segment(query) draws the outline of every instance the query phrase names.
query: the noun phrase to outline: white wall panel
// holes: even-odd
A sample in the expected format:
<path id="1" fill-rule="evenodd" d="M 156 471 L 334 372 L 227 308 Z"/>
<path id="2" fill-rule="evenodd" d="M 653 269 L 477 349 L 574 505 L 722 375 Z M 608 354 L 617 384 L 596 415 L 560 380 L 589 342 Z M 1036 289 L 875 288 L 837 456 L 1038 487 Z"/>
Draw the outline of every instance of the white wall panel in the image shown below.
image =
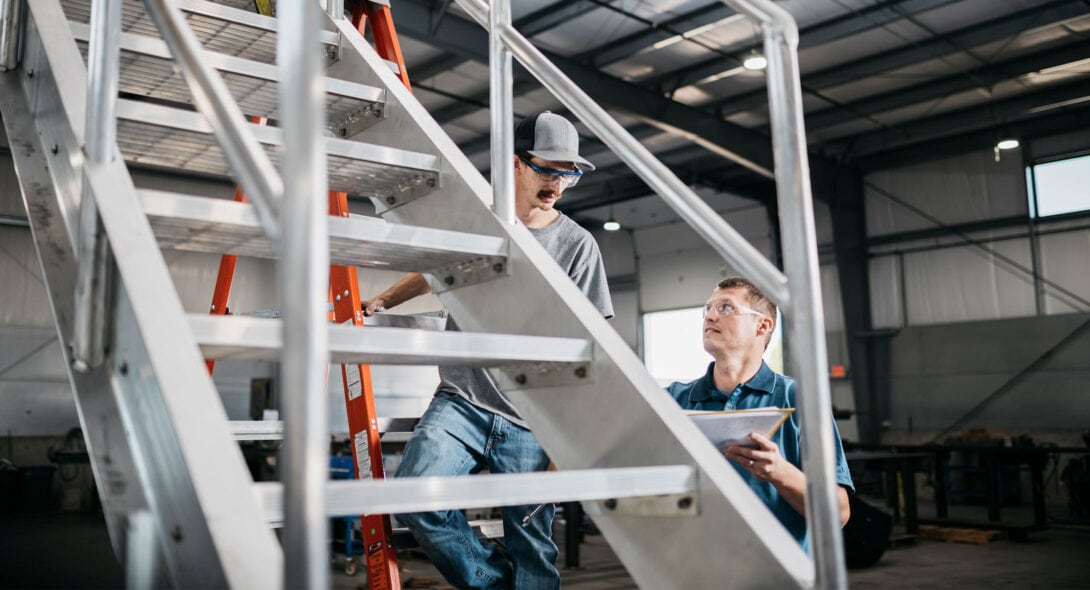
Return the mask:
<path id="1" fill-rule="evenodd" d="M 905 254 L 903 259 L 907 324 L 916 325 L 1025 316 L 1035 314 L 1035 297 L 1031 279 L 1022 272 L 972 246 L 959 247 Z M 1028 268 L 1032 265 L 1028 240 L 1011 240 L 990 244 L 991 248 Z"/>
<path id="2" fill-rule="evenodd" d="M 1020 154 L 1013 150 L 1004 153 L 1001 162 L 995 162 L 993 152 L 980 152 L 899 169 L 877 172 L 866 177 L 866 181 L 936 218 L 945 224 L 956 224 L 1026 214 L 1028 210 L 1024 175 Z M 865 186 L 867 235 L 873 236 L 934 228 L 935 224 L 884 196 L 869 186 Z"/>
<path id="3" fill-rule="evenodd" d="M 51 327 L 54 323 L 48 296 L 42 278 L 41 268 L 30 230 L 22 227 L 0 226 L 0 326 L 22 326 Z"/>
<path id="4" fill-rule="evenodd" d="M 1085 301 L 1090 300 L 1090 229 L 1039 236 L 1041 267 L 1041 274 L 1050 281 L 1073 293 Z M 1049 314 L 1059 314 L 1090 311 L 1089 306 L 1057 291 L 1051 286 L 1045 285 L 1045 312 Z"/>
<path id="5" fill-rule="evenodd" d="M 904 325 L 904 311 L 902 303 L 901 272 L 901 264 L 900 257 L 895 255 L 870 258 L 868 274 L 869 274 L 872 321 L 873 328 L 883 328 L 900 327 Z"/>

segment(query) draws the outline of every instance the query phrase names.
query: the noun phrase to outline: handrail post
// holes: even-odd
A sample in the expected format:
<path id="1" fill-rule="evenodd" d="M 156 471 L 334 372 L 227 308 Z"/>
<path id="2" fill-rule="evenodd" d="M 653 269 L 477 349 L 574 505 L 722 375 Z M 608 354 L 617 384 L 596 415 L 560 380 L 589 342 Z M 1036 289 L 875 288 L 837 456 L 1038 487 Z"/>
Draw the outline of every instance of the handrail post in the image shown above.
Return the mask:
<path id="1" fill-rule="evenodd" d="M 25 26 L 25 0 L 0 0 L 0 72 L 9 71 L 18 67 L 21 58 L 23 30 Z"/>
<path id="2" fill-rule="evenodd" d="M 344 0 L 325 0 L 326 12 L 333 20 L 339 20 L 344 18 Z"/>
<path id="3" fill-rule="evenodd" d="M 830 409 L 831 402 L 817 244 L 802 103 L 800 71 L 798 61 L 798 29 L 793 17 L 769 0 L 722 0 L 728 5 L 759 22 L 763 30 L 764 53 L 768 62 L 767 75 L 768 97 L 785 272 L 792 295 L 792 305 L 783 311 L 789 318 L 788 348 L 792 374 L 801 386 L 797 400 L 803 436 L 803 464 L 807 479 L 806 505 L 813 551 L 816 583 L 823 588 L 847 588 L 835 468 L 836 453 Z"/>
<path id="4" fill-rule="evenodd" d="M 328 434 L 326 396 L 326 378 L 328 362 L 328 303 L 329 269 L 326 147 L 321 131 L 324 121 L 324 109 L 321 54 L 319 44 L 321 6 L 311 0 L 290 0 L 279 3 L 277 58 L 284 147 L 283 167 L 284 197 L 281 209 L 280 284 L 284 346 L 281 359 L 282 409 L 284 416 L 284 441 L 282 452 L 285 527 L 283 539 L 285 588 L 329 588 L 328 541 L 325 490 L 328 478 Z"/>
<path id="5" fill-rule="evenodd" d="M 75 292 L 74 323 L 72 345 L 72 363 L 75 370 L 85 372 L 99 366 L 104 359 L 108 244 L 92 191 L 85 180 L 79 208 L 78 262 Z M 121 0 L 96 0 L 92 5 L 90 25 L 91 35 L 88 56 L 88 88 L 84 154 L 86 166 L 99 166 L 112 161 L 116 148 L 116 112 L 120 57 L 119 46 L 121 15 Z"/>
<path id="6" fill-rule="evenodd" d="M 512 55 L 503 42 L 502 33 L 511 23 L 510 0 L 491 0 L 489 12 L 490 102 L 491 124 L 491 177 L 493 189 L 493 210 L 502 222 L 509 225 L 516 222 L 513 157 L 514 149 L 513 118 Z"/>

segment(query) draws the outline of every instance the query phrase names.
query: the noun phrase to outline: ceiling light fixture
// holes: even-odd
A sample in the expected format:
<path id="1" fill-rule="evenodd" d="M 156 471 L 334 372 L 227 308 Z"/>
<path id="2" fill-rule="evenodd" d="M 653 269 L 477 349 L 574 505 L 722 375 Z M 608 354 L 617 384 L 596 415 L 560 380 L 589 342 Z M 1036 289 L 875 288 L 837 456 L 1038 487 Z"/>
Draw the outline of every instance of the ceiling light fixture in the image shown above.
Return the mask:
<path id="1" fill-rule="evenodd" d="M 743 61 L 743 66 L 746 70 L 755 71 L 764 70 L 767 66 L 767 59 L 760 53 L 754 49 L 747 55 Z"/>
<path id="2" fill-rule="evenodd" d="M 611 216 L 603 225 L 603 229 L 606 231 L 617 231 L 621 228 L 621 224 L 617 221 Z"/>
<path id="3" fill-rule="evenodd" d="M 1020 144 L 1019 140 L 1014 138 L 1004 138 L 997 142 L 995 148 L 1002 150 L 1008 150 L 1018 148 Z"/>

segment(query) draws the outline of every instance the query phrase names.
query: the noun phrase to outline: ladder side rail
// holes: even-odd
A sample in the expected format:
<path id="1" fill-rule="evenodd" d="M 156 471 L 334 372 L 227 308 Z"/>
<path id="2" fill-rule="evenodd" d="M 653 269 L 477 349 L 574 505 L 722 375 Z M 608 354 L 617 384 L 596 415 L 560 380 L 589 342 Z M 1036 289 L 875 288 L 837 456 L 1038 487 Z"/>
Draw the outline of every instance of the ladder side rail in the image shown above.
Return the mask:
<path id="1" fill-rule="evenodd" d="M 190 90 L 197 108 L 208 120 L 232 170 L 254 205 L 266 235 L 275 242 L 280 232 L 277 215 L 284 192 L 283 182 L 269 158 L 248 128 L 244 116 L 228 90 L 222 78 L 203 58 L 203 49 L 182 15 L 180 9 L 168 0 L 144 0 L 145 7 L 175 59 Z"/>
<path id="2" fill-rule="evenodd" d="M 786 276 L 756 249 L 667 167 L 552 63 L 527 39 L 509 25 L 498 31 L 504 43 L 519 61 L 618 156 L 683 219 L 727 261 L 752 280 L 781 308 L 790 309 L 790 299 Z M 488 7 L 483 0 L 456 0 L 482 26 L 489 27 Z"/>
<path id="3" fill-rule="evenodd" d="M 768 62 L 767 77 L 768 97 L 785 270 L 793 297 L 790 320 L 787 324 L 790 371 L 799 381 L 797 400 L 801 413 L 803 467 L 807 477 L 806 504 L 817 586 L 825 588 L 847 589 L 835 467 L 836 459 L 827 359 L 826 340 L 814 218 L 798 59 L 798 28 L 790 14 L 769 0 L 723 0 L 727 5 L 759 22 L 762 28 L 764 52 Z"/>
<path id="4" fill-rule="evenodd" d="M 282 301 L 284 345 L 280 367 L 285 431 L 282 455 L 284 466 L 281 477 L 285 485 L 284 582 L 286 588 L 329 588 L 328 546 L 329 521 L 326 516 L 324 491 L 328 478 L 328 432 L 326 399 L 329 350 L 328 325 L 329 256 L 327 205 L 328 184 L 325 147 L 321 131 L 324 121 L 324 95 L 320 81 L 323 71 L 319 42 L 319 5 L 308 0 L 282 3 L 278 23 L 277 59 L 280 76 L 279 90 L 284 138 L 284 178 L 280 248 L 280 289 Z"/>
<path id="5" fill-rule="evenodd" d="M 384 480 L 386 476 L 381 445 L 381 433 L 374 398 L 374 393 L 369 364 L 341 364 L 341 373 L 352 454 L 357 479 Z M 381 513 L 360 513 L 361 535 L 369 588 L 376 590 L 389 590 L 401 587 L 395 548 L 392 543 L 393 533 L 389 516 Z M 335 323 L 364 327 L 364 321 L 356 266 L 330 266 L 330 279 L 332 314 Z M 329 214 L 340 217 L 349 217 L 347 194 L 343 192 L 329 192 Z"/>
<path id="6" fill-rule="evenodd" d="M 511 10 L 509 0 L 492 0 L 489 9 L 489 48 L 490 94 L 491 138 L 491 177 L 493 192 L 493 210 L 503 224 L 512 225 L 516 222 L 514 172 L 511 160 L 514 150 L 513 127 L 513 74 L 511 53 L 504 44 L 498 31 L 511 27 Z"/>
<path id="7" fill-rule="evenodd" d="M 85 162 L 92 165 L 107 163 L 113 158 L 116 147 L 116 111 L 120 64 L 121 0 L 96 0 L 91 7 L 91 31 L 88 61 L 87 112 L 85 138 Z M 107 271 L 107 243 L 94 199 L 89 193 L 85 181 L 79 209 L 78 259 L 72 342 L 74 369 L 85 372 L 101 364 L 104 358 Z"/>

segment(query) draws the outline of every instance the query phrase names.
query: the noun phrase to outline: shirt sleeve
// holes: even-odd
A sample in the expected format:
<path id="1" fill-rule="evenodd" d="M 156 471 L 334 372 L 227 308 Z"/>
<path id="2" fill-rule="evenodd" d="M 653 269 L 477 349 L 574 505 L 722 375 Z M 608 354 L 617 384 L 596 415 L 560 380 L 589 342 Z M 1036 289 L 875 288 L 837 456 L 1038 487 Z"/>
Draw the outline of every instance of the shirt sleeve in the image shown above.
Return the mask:
<path id="1" fill-rule="evenodd" d="M 578 250 L 571 275 L 573 281 L 607 320 L 614 316 L 605 268 L 600 251 L 594 239 L 589 233 L 584 236 L 584 240 Z"/>

